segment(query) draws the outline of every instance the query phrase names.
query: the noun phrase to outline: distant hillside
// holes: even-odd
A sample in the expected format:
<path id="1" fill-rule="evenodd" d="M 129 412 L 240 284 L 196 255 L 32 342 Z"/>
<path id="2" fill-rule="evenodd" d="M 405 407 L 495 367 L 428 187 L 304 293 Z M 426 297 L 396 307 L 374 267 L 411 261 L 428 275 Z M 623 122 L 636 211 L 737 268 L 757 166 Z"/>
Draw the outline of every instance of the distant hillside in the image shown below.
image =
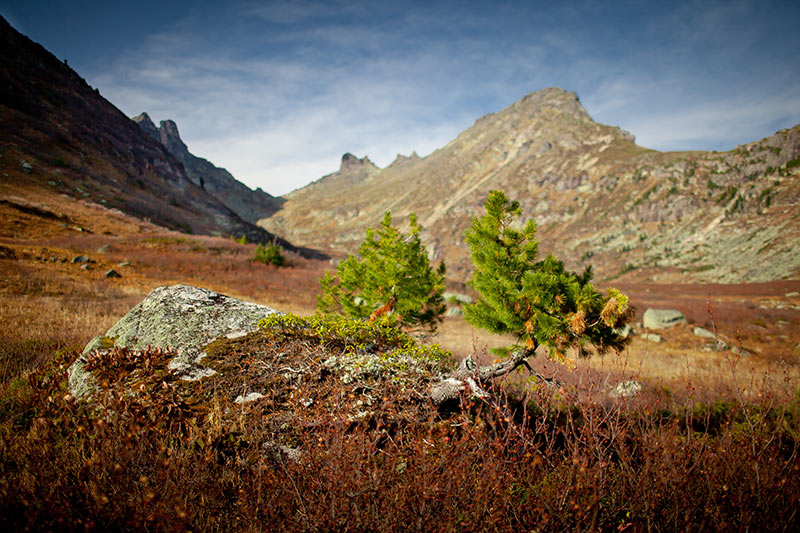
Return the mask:
<path id="1" fill-rule="evenodd" d="M 502 111 L 482 117 L 450 143 L 425 158 L 399 156 L 388 168 L 380 169 L 347 153 L 339 171 L 290 194 L 280 211 L 258 223 L 269 230 L 304 245 L 354 253 L 366 227 L 377 225 L 383 212 L 390 209 L 397 222 L 414 211 L 425 228 L 424 236 L 433 258 L 446 260 L 449 276 L 466 280 L 471 266 L 463 234 L 492 189 L 500 189 L 522 202 L 524 216 L 537 219 L 542 253 L 552 251 L 576 269 L 591 263 L 600 279 L 743 282 L 795 278 L 800 274 L 800 125 L 728 152 L 660 152 L 640 147 L 629 132 L 594 122 L 574 93 L 552 87 L 530 94 Z"/>
<path id="2" fill-rule="evenodd" d="M 258 220 L 270 216 L 280 208 L 284 200 L 269 195 L 259 188 L 254 191 L 234 178 L 227 170 L 217 167 L 207 160 L 191 154 L 181 138 L 176 123 L 171 120 L 162 120 L 158 128 L 146 112 L 132 118 L 148 135 L 162 144 L 183 166 L 189 179 L 219 200 L 245 220 L 255 224 Z"/>
<path id="3" fill-rule="evenodd" d="M 159 142 L 155 140 L 87 84 L 83 78 L 41 46 L 19 33 L 0 17 L 0 39 L 3 49 L 0 59 L 0 158 L 4 168 L 10 168 L 0 183 L 0 193 L 4 184 L 17 187 L 46 187 L 69 196 L 102 204 L 169 228 L 198 234 L 245 235 L 252 243 L 273 241 L 275 236 L 241 217 L 232 209 L 190 179 L 183 165 Z M 295 249 L 289 242 L 278 239 L 286 248 Z M 22 169 L 23 160 L 30 166 Z"/>

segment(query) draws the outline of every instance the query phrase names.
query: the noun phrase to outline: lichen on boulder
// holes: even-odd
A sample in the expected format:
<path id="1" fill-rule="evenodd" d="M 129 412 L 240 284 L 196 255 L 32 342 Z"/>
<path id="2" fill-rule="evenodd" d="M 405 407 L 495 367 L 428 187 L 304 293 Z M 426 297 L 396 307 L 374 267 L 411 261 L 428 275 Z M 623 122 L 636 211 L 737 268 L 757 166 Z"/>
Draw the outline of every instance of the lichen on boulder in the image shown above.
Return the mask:
<path id="1" fill-rule="evenodd" d="M 174 285 L 155 289 L 139 304 L 132 309 L 103 335 L 95 338 L 87 345 L 82 354 L 69 369 L 69 387 L 72 395 L 83 398 L 94 387 L 92 375 L 85 369 L 88 354 L 96 350 L 108 350 L 114 347 L 122 347 L 141 350 L 151 347 L 170 348 L 177 353 L 169 362 L 170 370 L 185 379 L 195 380 L 211 375 L 214 371 L 199 364 L 204 355 L 204 347 L 218 338 L 240 336 L 255 330 L 260 319 L 278 312 L 270 307 L 239 300 L 206 289 L 185 285 Z"/>

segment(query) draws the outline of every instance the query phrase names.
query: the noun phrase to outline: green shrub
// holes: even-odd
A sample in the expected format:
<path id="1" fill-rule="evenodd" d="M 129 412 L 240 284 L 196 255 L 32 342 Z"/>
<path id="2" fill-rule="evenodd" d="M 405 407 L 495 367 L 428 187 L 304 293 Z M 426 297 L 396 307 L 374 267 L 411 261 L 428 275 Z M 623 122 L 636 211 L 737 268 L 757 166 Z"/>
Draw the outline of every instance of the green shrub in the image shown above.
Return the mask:
<path id="1" fill-rule="evenodd" d="M 253 260 L 259 262 L 269 265 L 273 265 L 277 267 L 283 266 L 286 262 L 285 258 L 283 255 L 283 249 L 279 246 L 273 243 L 265 246 L 258 245 L 254 253 Z"/>
<path id="2" fill-rule="evenodd" d="M 410 235 L 405 235 L 391 225 L 391 215 L 387 211 L 379 229 L 367 229 L 365 240 L 359 248 L 360 257 L 350 256 L 338 266 L 335 277 L 328 271 L 320 281 L 322 292 L 318 298 L 318 309 L 325 313 L 341 314 L 355 318 L 373 320 L 383 315 L 407 328 L 421 328 L 431 331 L 435 330 L 446 309 L 443 299 L 444 285 L 444 263 L 434 270 L 431 266 L 424 247 L 419 238 L 420 227 L 414 214 L 410 215 Z"/>
<path id="3" fill-rule="evenodd" d="M 491 191 L 485 205 L 486 215 L 473 220 L 466 236 L 475 268 L 471 283 L 481 296 L 475 303 L 464 307 L 465 320 L 476 326 L 497 334 L 511 333 L 517 337 L 517 343 L 501 351 L 506 354 L 517 353 L 513 358 L 534 356 L 537 346 L 547 346 L 551 357 L 562 358 L 567 348 L 578 348 L 581 354 L 587 343 L 601 352 L 622 347 L 626 342 L 614 329 L 622 326 L 631 316 L 627 296 L 612 287 L 604 297 L 591 284 L 591 267 L 579 275 L 566 270 L 562 262 L 551 254 L 537 262 L 538 246 L 535 221 L 530 220 L 519 230 L 513 220 L 522 213 L 519 202 L 508 200 L 501 191 Z"/>

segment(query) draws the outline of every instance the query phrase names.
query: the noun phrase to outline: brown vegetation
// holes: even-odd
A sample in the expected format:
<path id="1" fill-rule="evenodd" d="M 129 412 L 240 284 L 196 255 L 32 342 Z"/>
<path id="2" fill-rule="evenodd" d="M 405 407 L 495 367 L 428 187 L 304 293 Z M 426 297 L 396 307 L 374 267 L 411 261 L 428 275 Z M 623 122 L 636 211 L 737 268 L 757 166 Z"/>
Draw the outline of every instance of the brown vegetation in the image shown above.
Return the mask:
<path id="1" fill-rule="evenodd" d="M 0 412 L 0 510 L 8 527 L 17 530 L 65 529 L 254 530 L 306 531 L 311 530 L 552 530 L 794 530 L 798 525 L 800 497 L 797 404 L 767 393 L 756 403 L 737 398 L 724 402 L 698 403 L 690 396 L 671 396 L 652 391 L 635 399 L 609 399 L 598 382 L 556 389 L 538 386 L 477 400 L 464 397 L 457 411 L 440 411 L 419 396 L 418 385 L 344 383 L 317 363 L 329 348 L 303 339 L 273 338 L 257 333 L 215 349 L 209 357 L 214 368 L 234 368 L 260 378 L 265 397 L 256 402 L 229 408 L 231 397 L 241 392 L 234 382 L 218 387 L 177 383 L 165 369 L 168 353 L 159 350 L 140 353 L 118 350 L 90 361 L 102 374 L 101 410 L 73 400 L 63 389 L 64 369 L 74 354 L 59 356 L 12 386 L 4 387 Z M 265 367 L 316 368 L 297 379 L 283 379 Z M 376 390 L 381 391 L 364 417 L 353 414 Z"/>
<path id="2" fill-rule="evenodd" d="M 579 361 L 575 371 L 537 357 L 533 369 L 564 384 L 561 390 L 531 384 L 524 373 L 507 380 L 507 400 L 466 400 L 459 413 L 445 413 L 399 392 L 384 397 L 375 416 L 357 423 L 322 407 L 355 403 L 364 392 L 328 377 L 309 383 L 272 383 L 271 396 L 252 406 L 222 407 L 241 390 L 216 388 L 200 402 L 163 372 L 165 353 L 118 354 L 103 402 L 109 417 L 72 400 L 64 388 L 64 370 L 90 338 L 105 331 L 155 286 L 187 282 L 291 312 L 312 313 L 320 276 L 329 264 L 288 255 L 289 267 L 279 269 L 252 262 L 253 245 L 241 245 L 228 238 L 187 236 L 45 191 L 38 198 L 14 198 L 12 203 L 37 206 L 27 210 L 3 203 L 0 264 L 0 507 L 9 529 L 355 529 L 508 530 L 521 527 L 547 530 L 796 528 L 798 502 L 797 359 L 792 357 L 800 326 L 796 282 L 741 286 L 661 286 L 653 284 L 624 287 L 641 313 L 647 306 L 680 308 L 695 323 L 718 331 L 753 354 L 741 357 L 704 350 L 687 325 L 662 332 L 666 341 L 657 345 L 638 338 L 621 355 Z M 479 362 L 490 362 L 486 346 L 507 343 L 471 329 L 459 317 L 448 317 L 436 339 L 460 356 L 474 352 Z M 250 355 L 314 358 L 313 344 L 289 341 L 263 349 L 240 352 L 241 360 L 229 362 L 254 371 L 260 363 Z M 127 365 L 142 365 L 143 395 L 122 395 L 118 378 L 131 372 Z M 615 384 L 633 378 L 645 386 L 636 400 L 611 397 Z M 330 399 L 304 411 L 288 408 L 313 391 Z M 70 260 L 81 253 L 95 260 L 84 270 Z M 279 445 L 301 450 L 301 460 L 294 461 Z M 105 279 L 108 267 L 120 271 L 122 279 Z"/>

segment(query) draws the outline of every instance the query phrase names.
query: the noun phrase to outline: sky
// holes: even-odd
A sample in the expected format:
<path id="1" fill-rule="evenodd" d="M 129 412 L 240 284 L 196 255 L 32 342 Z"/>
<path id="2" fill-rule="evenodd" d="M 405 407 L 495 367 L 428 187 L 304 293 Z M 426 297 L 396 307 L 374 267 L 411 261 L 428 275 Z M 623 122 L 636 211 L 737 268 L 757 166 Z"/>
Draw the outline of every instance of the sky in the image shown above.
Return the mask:
<path id="1" fill-rule="evenodd" d="M 63 59 L 129 117 L 146 110 L 154 121 L 174 119 L 191 152 L 229 170 L 240 181 L 274 195 L 284 194 L 338 169 L 341 157 L 347 151 L 385 167 L 400 153 L 426 155 L 449 142 L 482 115 L 500 110 L 533 91 L 554 86 L 577 92 L 584 107 L 596 121 L 630 130 L 640 145 L 660 150 L 728 150 L 800 123 L 800 2 L 740 1 L 663 2 L 627 1 L 483 1 L 281 0 L 90 2 L 84 1 L 0 0 L 0 12 L 15 28 Z"/>

